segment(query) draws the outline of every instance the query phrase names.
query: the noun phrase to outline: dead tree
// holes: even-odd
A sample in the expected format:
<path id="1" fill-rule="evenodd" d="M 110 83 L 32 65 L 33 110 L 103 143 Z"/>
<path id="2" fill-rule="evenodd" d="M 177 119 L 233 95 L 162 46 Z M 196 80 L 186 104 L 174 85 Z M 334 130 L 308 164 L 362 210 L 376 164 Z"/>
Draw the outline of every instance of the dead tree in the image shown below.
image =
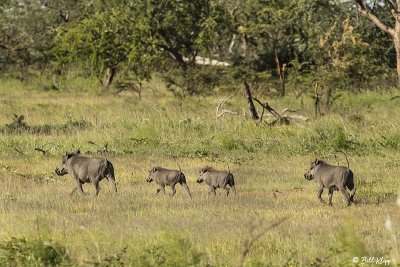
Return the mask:
<path id="1" fill-rule="evenodd" d="M 263 103 L 259 100 L 257 98 L 253 97 L 254 100 L 262 106 L 263 110 L 265 109 L 271 114 L 275 117 L 276 117 L 276 120 L 271 124 L 281 123 L 287 125 L 289 124 L 289 120 L 288 117 L 286 117 L 282 116 L 271 107 L 267 102 Z M 262 113 L 264 113 L 263 111 Z"/>
<path id="2" fill-rule="evenodd" d="M 250 115 L 253 120 L 258 120 L 259 118 L 257 111 L 254 104 L 250 88 L 249 84 L 245 81 L 244 82 L 244 90 L 246 98 L 248 103 L 248 107 L 250 112 Z"/>

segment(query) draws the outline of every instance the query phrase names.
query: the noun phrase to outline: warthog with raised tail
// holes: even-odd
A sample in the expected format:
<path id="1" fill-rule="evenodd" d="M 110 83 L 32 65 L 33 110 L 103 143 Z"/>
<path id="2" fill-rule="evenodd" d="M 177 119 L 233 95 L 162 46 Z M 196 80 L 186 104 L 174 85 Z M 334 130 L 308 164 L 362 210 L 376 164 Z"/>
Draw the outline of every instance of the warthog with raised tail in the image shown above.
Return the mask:
<path id="1" fill-rule="evenodd" d="M 226 196 L 228 196 L 231 188 L 232 189 L 236 195 L 236 193 L 234 177 L 230 171 L 219 171 L 214 169 L 210 167 L 205 167 L 200 170 L 200 174 L 197 180 L 197 183 L 201 183 L 204 182 L 208 185 L 210 189 L 209 193 L 214 193 L 215 196 L 216 194 L 216 190 L 217 188 L 221 188 L 226 190 Z"/>
<path id="2" fill-rule="evenodd" d="M 179 170 L 172 170 L 164 168 L 157 166 L 158 167 L 154 167 L 149 171 L 149 175 L 146 181 L 150 183 L 151 182 L 153 181 L 160 186 L 157 190 L 157 193 L 161 192 L 165 193 L 165 186 L 171 186 L 172 190 L 172 196 L 175 195 L 176 191 L 175 187 L 177 183 L 181 184 L 184 189 L 185 189 L 191 198 L 191 194 L 188 185 L 187 186 L 185 175 Z"/>
<path id="3" fill-rule="evenodd" d="M 310 168 L 304 175 L 305 179 L 310 180 L 314 179 L 318 185 L 318 191 L 317 196 L 321 203 L 325 203 L 321 196 L 324 188 L 328 188 L 329 192 L 329 205 L 332 205 L 332 201 L 333 191 L 339 191 L 343 194 L 348 206 L 354 201 L 354 197 L 356 190 L 353 179 L 353 173 L 348 167 L 338 166 L 334 166 L 327 163 L 321 160 L 317 159 L 311 163 Z M 349 189 L 350 193 L 347 191 Z"/>
<path id="4" fill-rule="evenodd" d="M 67 153 L 63 156 L 61 166 L 55 169 L 57 175 L 61 176 L 69 174 L 75 179 L 76 185 L 70 194 L 73 194 L 78 188 L 83 194 L 84 192 L 82 186 L 85 183 L 91 183 L 95 186 L 96 190 L 96 195 L 98 195 L 100 190 L 99 182 L 105 177 L 111 184 L 114 191 L 117 192 L 117 189 L 115 181 L 114 168 L 111 162 L 104 158 L 93 158 L 82 156 L 79 150 L 75 153 Z"/>

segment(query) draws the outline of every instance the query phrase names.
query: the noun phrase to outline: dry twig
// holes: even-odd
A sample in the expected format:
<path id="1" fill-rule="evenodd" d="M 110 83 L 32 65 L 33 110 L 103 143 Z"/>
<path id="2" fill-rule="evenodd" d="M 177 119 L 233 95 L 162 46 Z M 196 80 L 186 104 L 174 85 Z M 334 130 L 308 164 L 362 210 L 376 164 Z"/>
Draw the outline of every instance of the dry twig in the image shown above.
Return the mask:
<path id="1" fill-rule="evenodd" d="M 220 113 L 220 108 L 222 108 L 222 107 L 226 101 L 230 99 L 232 96 L 231 94 L 230 96 L 226 98 L 220 102 L 216 109 L 216 119 L 220 118 L 222 116 L 226 113 L 234 115 L 239 115 L 239 113 L 237 112 L 232 111 L 228 110 L 222 110 Z"/>

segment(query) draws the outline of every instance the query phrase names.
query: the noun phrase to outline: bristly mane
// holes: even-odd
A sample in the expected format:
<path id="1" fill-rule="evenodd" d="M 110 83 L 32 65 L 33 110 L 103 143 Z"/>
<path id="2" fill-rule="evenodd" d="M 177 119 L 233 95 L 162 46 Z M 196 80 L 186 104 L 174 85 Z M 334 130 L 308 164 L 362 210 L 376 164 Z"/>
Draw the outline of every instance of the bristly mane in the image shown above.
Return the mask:
<path id="1" fill-rule="evenodd" d="M 206 166 L 201 169 L 203 171 L 209 171 L 214 170 L 214 168 L 210 166 Z"/>

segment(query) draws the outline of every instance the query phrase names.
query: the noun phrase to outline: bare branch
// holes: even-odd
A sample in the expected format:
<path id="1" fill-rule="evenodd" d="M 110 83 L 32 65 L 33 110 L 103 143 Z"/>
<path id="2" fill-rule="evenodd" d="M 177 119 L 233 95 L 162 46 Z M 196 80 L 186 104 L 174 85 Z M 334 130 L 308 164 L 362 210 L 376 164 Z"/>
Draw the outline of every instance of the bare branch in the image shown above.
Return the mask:
<path id="1" fill-rule="evenodd" d="M 265 226 L 263 221 L 262 220 L 258 222 L 250 222 L 249 227 L 249 238 L 244 241 L 244 244 L 243 249 L 240 255 L 239 264 L 239 266 L 243 266 L 244 264 L 245 259 L 256 241 L 258 240 L 269 231 L 273 229 L 281 224 L 288 219 L 287 218 L 287 217 L 280 219 L 269 225 Z"/>
<path id="2" fill-rule="evenodd" d="M 23 152 L 16 148 L 14 148 L 15 151 L 22 155 L 25 155 Z"/>
<path id="3" fill-rule="evenodd" d="M 394 36 L 394 29 L 390 27 L 381 21 L 378 17 L 373 14 L 368 6 L 364 4 L 362 0 L 354 0 L 360 13 L 362 14 L 369 19 L 377 26 L 382 30 L 391 35 Z"/>
<path id="4" fill-rule="evenodd" d="M 253 99 L 257 102 L 264 108 L 268 111 L 278 119 L 280 120 L 284 118 L 283 117 L 271 107 L 270 107 L 268 103 L 263 103 L 259 100 L 257 98 L 253 97 Z"/>
<path id="5" fill-rule="evenodd" d="M 386 2 L 389 6 L 391 10 L 391 12 L 399 13 L 398 12 L 398 10 L 394 3 L 390 0 L 384 0 L 384 2 Z"/>
<path id="6" fill-rule="evenodd" d="M 222 110 L 220 113 L 220 108 L 222 108 L 222 107 L 226 101 L 230 99 L 232 96 L 231 94 L 230 96 L 226 98 L 220 103 L 219 104 L 216 109 L 216 119 L 220 118 L 222 116 L 226 113 L 234 115 L 239 115 L 239 113 L 237 112 L 232 111 L 228 110 Z"/>

